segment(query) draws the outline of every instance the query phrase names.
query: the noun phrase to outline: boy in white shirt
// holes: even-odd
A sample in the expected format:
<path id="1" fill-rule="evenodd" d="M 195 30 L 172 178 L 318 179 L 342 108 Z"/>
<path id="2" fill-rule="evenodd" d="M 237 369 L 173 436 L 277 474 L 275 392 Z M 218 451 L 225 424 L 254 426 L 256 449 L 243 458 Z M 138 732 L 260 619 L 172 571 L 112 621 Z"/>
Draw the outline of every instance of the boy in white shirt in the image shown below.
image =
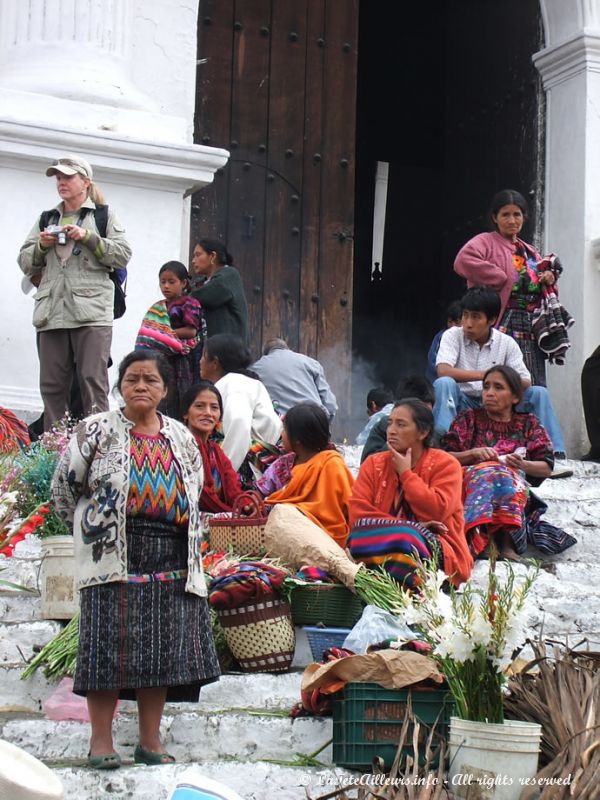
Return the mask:
<path id="1" fill-rule="evenodd" d="M 434 382 L 435 402 L 433 411 L 436 429 L 447 431 L 456 414 L 468 408 L 481 407 L 482 379 L 485 372 L 494 365 L 507 365 L 515 369 L 520 376 L 525 391 L 522 401 L 517 410 L 535 414 L 545 428 L 553 443 L 556 458 L 565 458 L 565 447 L 559 423 L 554 411 L 548 390 L 541 386 L 531 386 L 531 376 L 525 365 L 520 348 L 514 339 L 494 328 L 500 311 L 500 297 L 494 290 L 481 287 L 472 287 L 462 298 L 462 326 L 448 329 L 442 336 L 436 360 L 438 379 Z"/>

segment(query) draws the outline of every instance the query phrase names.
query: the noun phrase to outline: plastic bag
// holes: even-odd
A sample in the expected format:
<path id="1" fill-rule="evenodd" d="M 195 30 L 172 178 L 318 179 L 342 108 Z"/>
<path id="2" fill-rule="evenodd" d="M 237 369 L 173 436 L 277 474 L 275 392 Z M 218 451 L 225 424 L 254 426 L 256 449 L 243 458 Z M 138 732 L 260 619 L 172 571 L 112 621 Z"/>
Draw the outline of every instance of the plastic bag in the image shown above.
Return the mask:
<path id="1" fill-rule="evenodd" d="M 59 683 L 54 691 L 43 704 L 43 709 L 48 719 L 55 720 L 73 720 L 89 722 L 89 717 L 86 698 L 73 693 L 73 679 L 69 677 L 65 677 Z M 119 702 L 117 702 L 113 716 L 117 716 L 118 710 Z"/>
<path id="2" fill-rule="evenodd" d="M 188 769 L 179 775 L 177 785 L 169 796 L 169 800 L 209 800 L 212 798 L 223 798 L 223 800 L 243 800 L 243 798 L 233 790 L 220 782 L 203 775 L 199 768 L 194 767 Z"/>
<path id="3" fill-rule="evenodd" d="M 373 605 L 367 605 L 364 609 L 362 615 L 344 641 L 343 647 L 352 651 L 357 654 L 365 654 L 368 647 L 388 639 L 397 638 L 410 640 L 417 638 L 415 633 L 404 623 L 391 613 Z"/>

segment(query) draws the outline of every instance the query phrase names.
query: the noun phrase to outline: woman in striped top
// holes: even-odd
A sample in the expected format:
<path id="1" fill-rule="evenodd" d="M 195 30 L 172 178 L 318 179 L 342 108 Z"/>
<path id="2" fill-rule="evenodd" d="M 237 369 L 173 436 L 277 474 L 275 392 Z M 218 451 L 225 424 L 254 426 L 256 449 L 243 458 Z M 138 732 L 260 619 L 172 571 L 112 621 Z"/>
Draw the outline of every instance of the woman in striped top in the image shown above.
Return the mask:
<path id="1" fill-rule="evenodd" d="M 110 769 L 120 766 L 120 757 L 113 749 L 112 720 L 117 698 L 137 699 L 139 714 L 139 743 L 134 752 L 135 763 L 160 764 L 175 760 L 164 750 L 159 731 L 165 701 L 198 701 L 200 686 L 218 679 L 219 671 L 206 599 L 207 592 L 200 555 L 200 525 L 198 501 L 203 481 L 202 463 L 196 442 L 185 426 L 158 413 L 157 408 L 167 394 L 168 366 L 163 356 L 151 350 L 138 350 L 125 357 L 119 368 L 118 386 L 124 401 L 123 409 L 90 416 L 78 426 L 58 466 L 53 483 L 53 499 L 58 513 L 73 530 L 80 599 L 80 644 L 73 691 L 86 696 L 92 728 L 88 761 L 93 768 Z"/>

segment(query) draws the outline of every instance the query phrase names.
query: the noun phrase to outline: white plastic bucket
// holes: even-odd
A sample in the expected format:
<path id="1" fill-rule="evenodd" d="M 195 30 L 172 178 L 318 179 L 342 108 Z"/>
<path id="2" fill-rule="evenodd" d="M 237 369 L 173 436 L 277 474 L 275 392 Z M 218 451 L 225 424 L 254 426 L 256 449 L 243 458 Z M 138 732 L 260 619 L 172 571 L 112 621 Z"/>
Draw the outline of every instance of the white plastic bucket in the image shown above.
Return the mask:
<path id="1" fill-rule="evenodd" d="M 0 797 L 12 800 L 62 800 L 64 796 L 63 784 L 53 771 L 36 758 L 15 745 L 4 740 L 0 740 Z"/>
<path id="2" fill-rule="evenodd" d="M 192 768 L 185 771 L 179 776 L 177 786 L 169 796 L 169 800 L 244 800 L 237 793 L 222 783 L 206 777 L 197 768 Z"/>
<path id="3" fill-rule="evenodd" d="M 475 722 L 452 717 L 450 721 L 449 740 L 450 759 L 449 776 L 449 788 L 457 798 L 482 797 L 498 800 L 518 800 L 523 790 L 533 779 L 537 771 L 541 732 L 541 725 L 535 723 L 507 720 L 502 724 Z M 482 790 L 478 795 L 477 786 Z"/>
<path id="4" fill-rule="evenodd" d="M 70 619 L 78 612 L 78 598 L 75 586 L 75 570 L 73 544 L 73 536 L 55 536 L 42 540 L 42 560 L 40 572 L 41 592 L 41 605 L 42 619 Z"/>

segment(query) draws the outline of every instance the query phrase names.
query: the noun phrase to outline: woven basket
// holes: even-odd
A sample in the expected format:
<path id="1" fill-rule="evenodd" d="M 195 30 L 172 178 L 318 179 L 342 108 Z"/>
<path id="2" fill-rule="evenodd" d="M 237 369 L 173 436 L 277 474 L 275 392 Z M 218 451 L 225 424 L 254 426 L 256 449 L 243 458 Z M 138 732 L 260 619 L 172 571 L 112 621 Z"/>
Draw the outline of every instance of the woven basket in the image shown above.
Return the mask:
<path id="1" fill-rule="evenodd" d="M 208 524 L 210 549 L 214 551 L 231 550 L 236 554 L 261 557 L 266 554 L 265 537 L 264 532 L 267 519 L 264 504 L 255 492 L 245 492 L 235 500 L 231 518 L 211 518 Z M 255 512 L 254 516 L 242 516 L 241 509 L 246 506 L 251 506 Z"/>
<path id="2" fill-rule="evenodd" d="M 363 604 L 359 598 L 346 587 L 340 584 L 309 584 L 294 587 L 291 593 L 291 611 L 294 624 L 304 626 L 324 625 L 328 627 L 345 628 L 352 628 L 361 616 L 363 609 Z"/>
<path id="3" fill-rule="evenodd" d="M 295 647 L 295 631 L 291 616 L 289 604 L 285 601 L 277 598 L 273 598 L 232 609 L 220 609 L 216 611 L 230 649 L 243 672 L 282 672 L 289 668 L 293 659 Z"/>

